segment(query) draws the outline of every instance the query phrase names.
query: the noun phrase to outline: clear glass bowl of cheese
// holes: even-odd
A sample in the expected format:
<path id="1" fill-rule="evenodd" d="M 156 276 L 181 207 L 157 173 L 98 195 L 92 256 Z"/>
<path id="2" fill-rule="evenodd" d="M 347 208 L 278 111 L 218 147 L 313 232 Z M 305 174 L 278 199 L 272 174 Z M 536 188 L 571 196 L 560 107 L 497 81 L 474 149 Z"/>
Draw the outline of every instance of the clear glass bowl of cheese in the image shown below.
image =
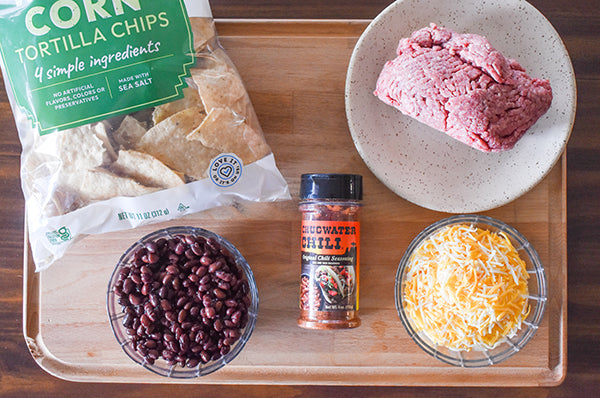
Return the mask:
<path id="1" fill-rule="evenodd" d="M 400 318 L 409 335 L 424 351 L 443 362 L 460 367 L 484 367 L 499 363 L 519 352 L 533 338 L 542 320 L 547 300 L 547 284 L 544 269 L 536 251 L 526 238 L 512 227 L 501 221 L 483 215 L 457 215 L 439 221 L 426 228 L 412 241 L 401 260 L 396 274 L 395 291 L 396 307 Z"/>

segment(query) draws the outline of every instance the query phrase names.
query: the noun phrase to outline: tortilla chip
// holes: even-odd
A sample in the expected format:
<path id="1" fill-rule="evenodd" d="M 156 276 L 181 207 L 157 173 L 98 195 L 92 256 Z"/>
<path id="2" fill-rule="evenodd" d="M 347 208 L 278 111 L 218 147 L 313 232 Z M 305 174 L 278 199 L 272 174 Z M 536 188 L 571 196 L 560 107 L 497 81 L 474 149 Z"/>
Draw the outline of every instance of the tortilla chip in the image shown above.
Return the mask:
<path id="1" fill-rule="evenodd" d="M 219 154 L 219 151 L 206 147 L 200 142 L 187 140 L 186 136 L 198 127 L 206 116 L 202 108 L 198 107 L 184 110 L 166 119 L 149 130 L 138 143 L 137 150 L 151 155 L 172 169 L 182 173 L 196 180 L 206 178 L 208 167 L 212 158 Z"/>
<path id="2" fill-rule="evenodd" d="M 86 205 L 82 200 L 78 192 L 76 192 L 70 188 L 64 187 L 58 187 L 53 191 L 52 195 L 41 210 L 43 215 L 50 217 L 68 213 Z"/>
<path id="3" fill-rule="evenodd" d="M 207 113 L 215 107 L 228 107 L 239 113 L 245 108 L 240 100 L 245 99 L 246 93 L 245 88 L 237 73 L 230 69 L 210 69 L 206 70 L 192 69 L 192 77 L 198 88 L 202 102 Z"/>
<path id="4" fill-rule="evenodd" d="M 213 19 L 211 18 L 201 18 L 195 17 L 190 19 L 190 21 L 193 33 L 194 39 L 194 48 L 197 53 L 203 50 L 211 39 L 216 36 L 216 32 Z"/>
<path id="5" fill-rule="evenodd" d="M 184 184 L 183 176 L 179 175 L 155 158 L 148 154 L 130 150 L 121 150 L 116 161 L 111 165 L 111 169 L 118 174 L 131 177 L 142 184 L 150 187 L 169 188 Z"/>
<path id="6" fill-rule="evenodd" d="M 175 114 L 186 109 L 194 107 L 202 107 L 202 103 L 197 89 L 187 86 L 183 90 L 184 97 L 178 100 L 157 106 L 154 110 L 152 116 L 153 125 L 155 125 Z"/>
<path id="7" fill-rule="evenodd" d="M 54 187 L 55 176 L 61 171 L 61 162 L 57 157 L 35 151 L 23 152 L 21 172 L 22 182 L 23 180 L 22 188 L 26 197 L 34 199 L 37 203 L 36 208 L 45 216 L 50 217 L 62 214 L 63 208 L 69 208 L 69 203 L 64 206 L 60 203 L 55 203 L 55 196 Z"/>
<path id="8" fill-rule="evenodd" d="M 117 157 L 114 147 L 107 133 L 105 123 L 99 123 L 91 127 L 94 133 L 102 142 L 105 152 L 103 156 L 103 164 L 108 164 L 115 160 Z"/>
<path id="9" fill-rule="evenodd" d="M 135 118 L 131 116 L 127 115 L 123 120 L 117 130 L 113 132 L 112 137 L 116 144 L 122 148 L 130 149 L 135 147 L 137 143 L 146 132 L 147 128 L 139 121 Z"/>
<path id="10" fill-rule="evenodd" d="M 222 152 L 233 153 L 242 159 L 244 164 L 248 164 L 262 158 L 270 153 L 270 149 L 263 136 L 247 124 L 243 118 L 226 108 L 213 108 L 204 120 L 202 124 L 188 135 L 187 139 L 193 141 L 200 141 L 204 146 L 216 149 Z"/>
<path id="11" fill-rule="evenodd" d="M 61 186 L 68 188 L 78 193 L 81 200 L 86 203 L 108 199 L 119 196 L 132 197 L 150 193 L 159 190 L 159 188 L 151 187 L 147 187 L 130 178 L 118 176 L 104 169 L 90 170 L 84 170 L 82 169 L 63 175 L 64 179 Z"/>
<path id="12" fill-rule="evenodd" d="M 103 124 L 96 125 L 86 125 L 79 127 L 41 136 L 35 142 L 33 151 L 42 157 L 47 156 L 51 158 L 59 160 L 62 168 L 72 169 L 77 168 L 93 168 L 101 166 L 109 161 L 110 156 L 107 153 L 107 149 L 102 141 L 96 133 L 103 130 Z"/>

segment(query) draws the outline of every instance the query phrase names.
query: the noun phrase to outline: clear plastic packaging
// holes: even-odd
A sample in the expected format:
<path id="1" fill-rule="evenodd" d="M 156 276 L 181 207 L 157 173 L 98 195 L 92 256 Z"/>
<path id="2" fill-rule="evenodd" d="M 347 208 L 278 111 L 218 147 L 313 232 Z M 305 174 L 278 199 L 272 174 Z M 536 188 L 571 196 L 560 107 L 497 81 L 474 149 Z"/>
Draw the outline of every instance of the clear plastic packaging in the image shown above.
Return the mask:
<path id="1" fill-rule="evenodd" d="M 89 25 L 83 18 L 95 15 L 81 10 L 79 23 L 70 29 L 57 29 L 46 19 L 47 7 L 33 5 L 0 7 L 0 23 L 8 29 L 8 21 L 32 18 L 38 33 L 48 32 L 37 37 L 31 34 L 4 34 L 0 41 L 3 48 L 1 64 L 22 147 L 21 172 L 22 187 L 26 201 L 27 225 L 36 270 L 44 269 L 62 256 L 74 240 L 83 235 L 116 231 L 181 217 L 187 214 L 244 200 L 253 201 L 290 200 L 287 184 L 276 166 L 274 156 L 266 140 L 241 77 L 219 42 L 208 1 L 181 1 L 163 6 L 170 12 L 179 5 L 185 10 L 183 22 L 160 8 L 159 2 L 134 8 L 135 1 L 105 21 L 98 18 L 97 24 Z M 181 81 L 176 88 L 183 97 L 137 105 L 134 112 L 127 112 L 127 102 L 144 86 L 160 88 L 172 74 Z M 92 113 L 91 122 L 82 124 L 71 123 L 69 128 L 53 127 L 46 130 L 37 96 L 45 92 L 51 98 L 42 104 L 48 118 L 63 116 L 71 122 L 79 112 L 90 111 L 87 104 L 96 100 L 98 106 L 97 114 Z M 189 47 L 171 48 L 153 35 L 162 26 L 189 33 Z M 146 61 L 134 62 L 137 71 L 118 78 L 110 75 L 133 67 L 119 64 L 124 58 L 137 56 L 144 51 L 153 52 Z M 186 77 L 185 65 L 171 64 L 169 59 L 191 53 L 192 64 Z M 105 42 L 112 54 L 80 53 Z M 43 69 L 55 61 L 69 62 L 73 69 Z M 68 73 L 71 79 L 59 84 L 44 80 L 62 74 Z M 100 108 L 108 104 L 119 110 L 104 118 Z M 54 23 L 75 25 L 76 12 L 67 20 L 53 19 Z M 150 42 L 136 43 L 136 33 L 150 35 Z M 25 74 L 27 82 L 24 90 L 17 89 L 23 84 L 16 77 L 16 72 Z M 125 42 L 119 42 L 114 36 L 123 36 L 126 28 L 130 33 Z M 24 67 L 14 63 L 16 56 L 22 56 Z M 38 78 L 45 83 L 36 88 L 36 75 L 42 70 Z M 105 14 L 115 13 L 107 5 L 103 5 Z M 58 89 L 65 84 L 77 85 L 68 89 Z M 159 8 L 144 15 L 146 7 Z M 106 74 L 106 80 L 93 80 Z"/>

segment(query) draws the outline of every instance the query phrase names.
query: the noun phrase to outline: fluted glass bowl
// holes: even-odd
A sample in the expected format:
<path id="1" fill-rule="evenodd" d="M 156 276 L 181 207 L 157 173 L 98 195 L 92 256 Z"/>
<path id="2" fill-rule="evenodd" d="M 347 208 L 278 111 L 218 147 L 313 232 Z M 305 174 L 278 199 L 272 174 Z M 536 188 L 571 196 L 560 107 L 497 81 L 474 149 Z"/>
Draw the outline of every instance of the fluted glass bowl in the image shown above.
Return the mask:
<path id="1" fill-rule="evenodd" d="M 403 324 L 413 341 L 427 353 L 445 363 L 461 367 L 483 367 L 493 365 L 505 360 L 517 353 L 532 339 L 538 328 L 543 316 L 547 299 L 547 284 L 544 269 L 536 251 L 524 236 L 512 227 L 501 221 L 483 215 L 457 215 L 439 221 L 429 226 L 416 236 L 407 249 L 398 267 L 395 284 L 395 300 L 398 313 Z M 406 271 L 414 251 L 424 241 L 444 228 L 457 224 L 466 224 L 493 232 L 504 232 L 518 252 L 519 256 L 526 264 L 527 271 L 529 275 L 528 286 L 528 302 L 531 308 L 520 329 L 514 337 L 506 338 L 492 349 L 453 350 L 434 343 L 423 330 L 419 330 L 411 318 L 405 311 L 403 300 Z"/>
<path id="2" fill-rule="evenodd" d="M 118 342 L 124 351 L 131 359 L 150 371 L 162 376 L 174 378 L 192 378 L 207 375 L 216 371 L 232 361 L 242 350 L 254 330 L 258 309 L 258 292 L 253 274 L 247 262 L 237 248 L 224 238 L 212 232 L 200 228 L 190 227 L 173 227 L 159 230 L 145 236 L 135 243 L 122 255 L 113 272 L 108 286 L 107 299 L 107 309 L 111 327 Z M 221 247 L 220 252 L 205 245 L 206 249 L 198 248 L 196 252 L 212 253 L 213 260 L 225 256 L 229 256 L 229 262 L 234 262 L 241 271 L 239 280 L 245 285 L 247 316 L 231 329 L 238 329 L 239 336 L 218 359 L 211 358 L 204 364 L 202 360 L 178 362 L 176 358 L 169 360 L 160 356 L 161 352 L 169 348 L 165 334 L 174 335 L 177 346 L 171 348 L 195 350 L 201 353 L 202 341 L 198 336 L 202 328 L 206 334 L 214 334 L 213 329 L 221 329 L 225 336 L 222 340 L 234 335 L 226 330 L 225 320 L 232 322 L 233 310 L 226 316 L 226 309 L 234 305 L 224 300 L 216 306 L 222 309 L 216 315 L 210 314 L 210 319 L 203 310 L 202 295 L 197 293 L 202 282 L 201 277 L 189 277 L 195 272 L 187 271 L 186 267 L 196 269 L 200 268 L 202 254 L 198 256 L 191 253 L 182 253 L 181 257 L 190 256 L 179 260 L 180 272 L 166 270 L 169 265 L 168 255 L 163 253 L 160 260 L 152 267 L 152 274 L 146 268 L 144 273 L 155 276 L 151 281 L 147 275 L 141 274 L 147 280 L 141 282 L 133 292 L 134 298 L 143 313 L 146 303 L 152 304 L 149 296 L 154 295 L 155 311 L 149 318 L 155 318 L 152 332 L 157 333 L 155 342 L 161 342 L 156 348 L 152 342 L 149 347 L 136 349 L 133 336 L 135 328 L 127 318 L 128 314 L 121 304 L 132 305 L 131 299 L 122 297 L 124 275 L 132 273 L 129 268 L 143 257 L 139 253 L 148 255 L 148 244 L 180 238 L 187 236 L 196 237 L 199 242 L 211 242 L 213 247 Z M 173 302 L 169 321 L 163 309 L 161 299 L 170 297 L 168 291 L 160 292 L 165 276 L 171 272 L 172 276 L 166 281 L 174 297 L 167 301 Z M 177 317 L 186 306 L 175 303 L 180 296 L 188 297 L 187 301 L 193 303 L 187 307 L 186 316 Z M 216 277 L 212 277 L 213 282 L 205 282 L 213 295 L 217 282 L 224 282 Z M 212 325 L 204 329 L 202 318 L 206 319 Z M 213 302 L 207 306 L 215 306 L 218 297 L 211 296 Z M 139 288 L 147 283 L 146 296 Z M 148 356 L 150 349 L 156 349 L 154 353 Z M 120 294 L 115 293 L 115 287 L 120 285 L 118 289 Z M 178 331 L 178 326 L 173 326 L 174 321 L 182 328 Z M 144 319 L 145 324 L 149 325 L 151 320 Z M 151 334 L 146 327 L 145 335 Z M 182 280 L 183 272 L 188 276 Z M 217 319 L 222 319 L 217 327 Z M 171 325 L 165 327 L 161 322 Z M 155 283 L 159 279 L 161 286 Z M 177 292 L 186 290 L 185 294 Z M 179 289 L 173 288 L 176 283 Z M 215 276 L 216 270 L 210 274 Z M 172 282 L 179 278 L 180 282 Z M 130 285 L 126 291 L 132 290 Z M 229 281 L 231 285 L 236 283 Z M 141 319 L 141 313 L 137 318 Z M 155 358 L 157 352 L 159 357 Z"/>

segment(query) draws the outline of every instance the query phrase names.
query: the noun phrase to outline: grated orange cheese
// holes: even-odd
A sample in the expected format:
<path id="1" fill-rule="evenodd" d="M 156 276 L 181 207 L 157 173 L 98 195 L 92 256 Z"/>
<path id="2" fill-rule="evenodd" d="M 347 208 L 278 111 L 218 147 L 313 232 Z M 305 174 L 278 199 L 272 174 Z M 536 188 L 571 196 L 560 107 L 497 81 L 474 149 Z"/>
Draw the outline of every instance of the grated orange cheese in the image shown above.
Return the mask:
<path id="1" fill-rule="evenodd" d="M 417 247 L 408 264 L 404 284 L 403 305 L 407 314 L 413 321 L 418 331 L 424 331 L 433 342 L 453 350 L 492 349 L 507 338 L 514 336 L 529 313 L 528 296 L 528 276 L 525 263 L 504 233 L 495 233 L 469 225 L 463 224 L 446 227 L 424 241 Z"/>

